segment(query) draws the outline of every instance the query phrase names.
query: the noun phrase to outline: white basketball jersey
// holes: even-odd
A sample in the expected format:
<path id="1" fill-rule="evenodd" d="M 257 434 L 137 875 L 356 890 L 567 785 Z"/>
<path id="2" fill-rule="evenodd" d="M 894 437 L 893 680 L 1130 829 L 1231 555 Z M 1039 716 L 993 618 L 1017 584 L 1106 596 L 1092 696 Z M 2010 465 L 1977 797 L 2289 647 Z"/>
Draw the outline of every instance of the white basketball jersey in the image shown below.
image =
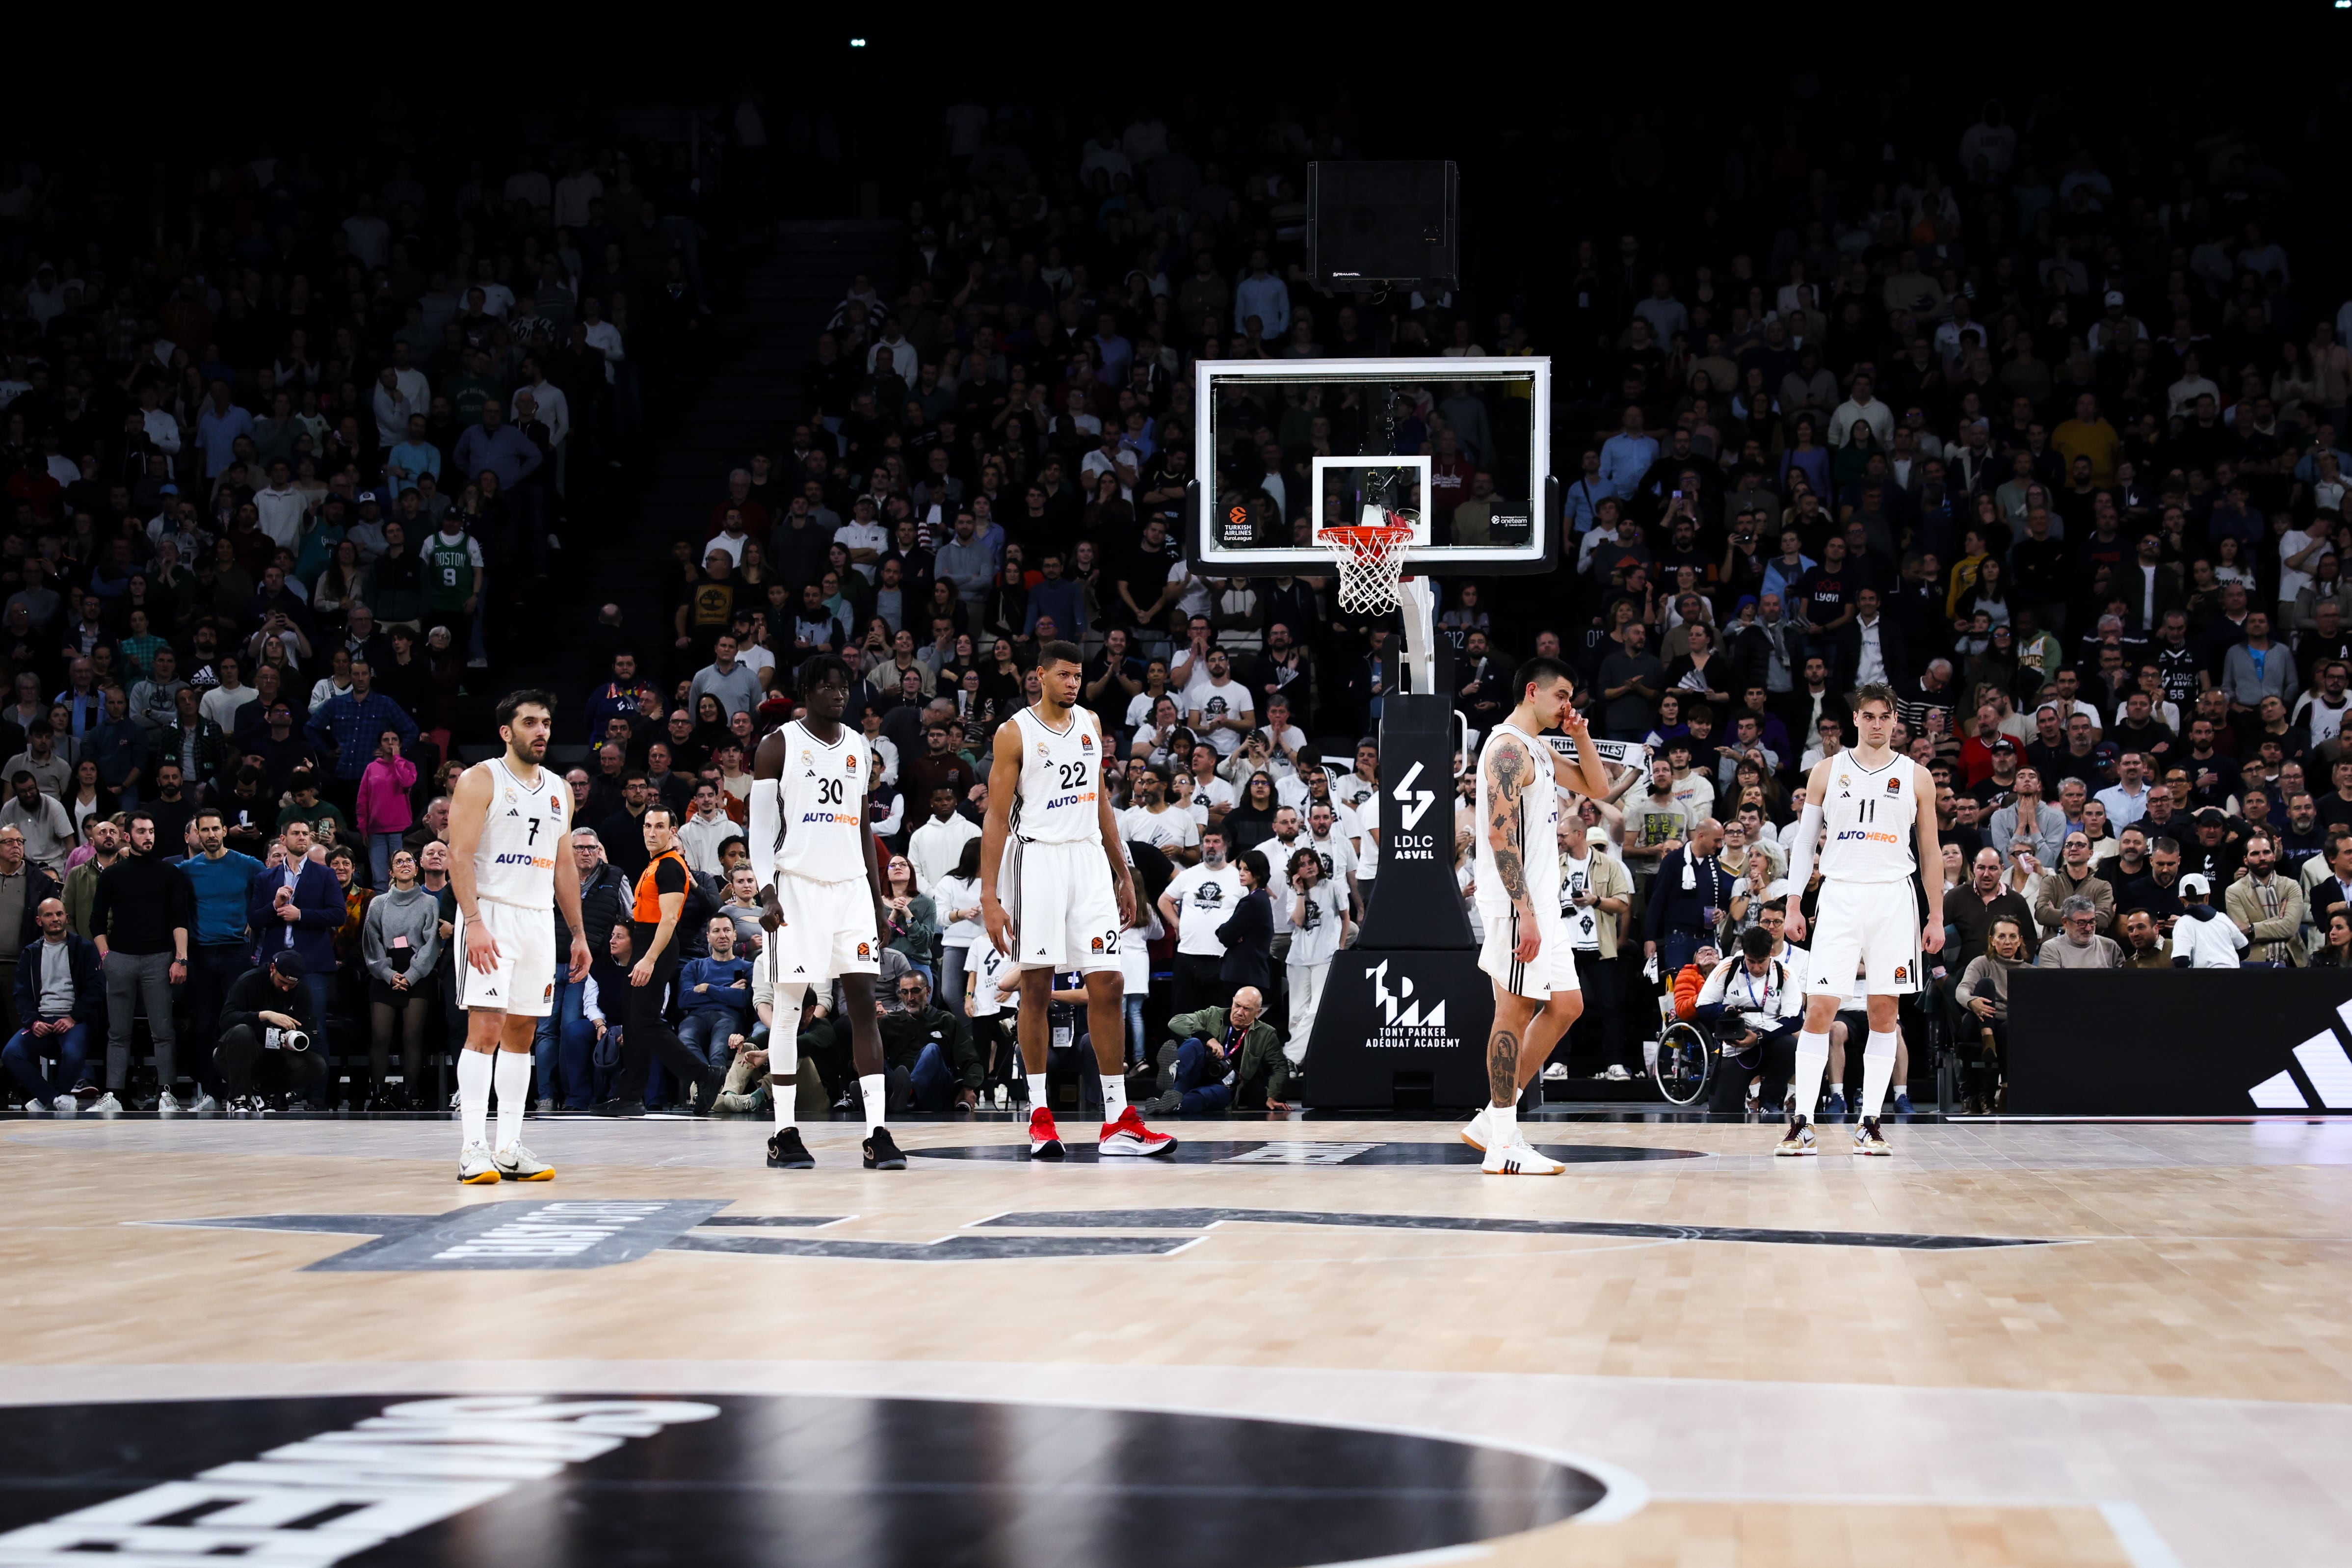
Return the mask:
<path id="1" fill-rule="evenodd" d="M 1917 804 L 1915 771 L 1907 757 L 1892 756 L 1874 770 L 1862 765 L 1849 750 L 1831 759 L 1823 802 L 1823 844 L 1820 862 L 1825 879 L 1861 883 L 1887 883 L 1908 879 L 1916 868 L 1914 849 Z"/>
<path id="2" fill-rule="evenodd" d="M 1474 870 L 1477 900 L 1494 908 L 1507 907 L 1511 900 L 1495 860 L 1495 851 L 1486 830 L 1492 807 L 1486 762 L 1502 746 L 1518 749 L 1532 766 L 1532 774 L 1522 792 L 1521 837 L 1517 847 L 1529 903 L 1540 913 L 1559 908 L 1560 871 L 1558 835 L 1560 805 L 1551 764 L 1552 752 L 1547 744 L 1507 723 L 1496 725 L 1482 749 L 1476 778 Z"/>
<path id="3" fill-rule="evenodd" d="M 1097 716 L 1089 710 L 1072 709 L 1067 728 L 1058 732 L 1047 726 L 1034 708 L 1023 708 L 1013 717 L 1022 738 L 1022 764 L 1012 817 L 1012 829 L 1024 843 L 1069 843 L 1094 840 L 1098 835 L 1102 746 Z"/>
<path id="4" fill-rule="evenodd" d="M 555 858 L 569 853 L 568 833 L 572 805 L 571 789 L 561 778 L 542 767 L 535 786 L 525 785 L 499 757 L 478 765 L 489 770 L 491 797 L 474 861 L 477 897 L 529 909 L 552 910 Z"/>
<path id="5" fill-rule="evenodd" d="M 772 866 L 778 873 L 826 883 L 866 879 L 864 810 L 874 762 L 865 737 L 844 727 L 831 746 L 817 739 L 800 720 L 784 725 L 785 754 L 779 778 L 772 783 L 779 795 L 782 843 L 772 850 Z"/>

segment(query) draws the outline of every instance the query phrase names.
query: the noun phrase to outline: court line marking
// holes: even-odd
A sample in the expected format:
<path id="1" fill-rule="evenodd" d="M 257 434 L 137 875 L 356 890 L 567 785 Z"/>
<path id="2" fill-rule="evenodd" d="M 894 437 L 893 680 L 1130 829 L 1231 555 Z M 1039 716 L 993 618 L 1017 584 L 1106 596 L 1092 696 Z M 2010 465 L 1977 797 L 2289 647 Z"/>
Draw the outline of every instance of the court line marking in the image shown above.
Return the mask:
<path id="1" fill-rule="evenodd" d="M 1892 1248 L 1911 1251 L 1957 1251 L 2084 1244 L 2075 1238 L 1978 1237 L 1919 1233 L 1811 1231 L 1618 1221 L 1562 1220 L 1326 1211 L 1289 1211 L 1205 1207 L 1003 1212 L 972 1223 L 973 1227 L 1069 1230 L 1092 1228 L 1212 1231 L 1232 1224 L 1454 1231 L 1467 1234 L 1619 1237 L 1643 1240 L 1693 1241 Z"/>
<path id="2" fill-rule="evenodd" d="M 2117 1542 L 2135 1568 L 2182 1568 L 2181 1562 L 2140 1507 L 2128 1501 L 2106 1501 L 2098 1507 Z"/>

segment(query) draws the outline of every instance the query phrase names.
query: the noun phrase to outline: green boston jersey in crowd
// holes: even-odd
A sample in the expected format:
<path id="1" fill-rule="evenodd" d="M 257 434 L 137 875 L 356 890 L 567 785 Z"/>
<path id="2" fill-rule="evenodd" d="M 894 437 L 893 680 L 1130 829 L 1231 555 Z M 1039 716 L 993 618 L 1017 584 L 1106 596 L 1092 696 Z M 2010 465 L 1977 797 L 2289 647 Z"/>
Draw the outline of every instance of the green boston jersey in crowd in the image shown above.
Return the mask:
<path id="1" fill-rule="evenodd" d="M 454 539 L 436 531 L 428 540 L 425 552 L 425 601 L 430 607 L 440 609 L 462 609 L 466 600 L 474 595 L 478 549 L 471 535 L 460 534 Z"/>

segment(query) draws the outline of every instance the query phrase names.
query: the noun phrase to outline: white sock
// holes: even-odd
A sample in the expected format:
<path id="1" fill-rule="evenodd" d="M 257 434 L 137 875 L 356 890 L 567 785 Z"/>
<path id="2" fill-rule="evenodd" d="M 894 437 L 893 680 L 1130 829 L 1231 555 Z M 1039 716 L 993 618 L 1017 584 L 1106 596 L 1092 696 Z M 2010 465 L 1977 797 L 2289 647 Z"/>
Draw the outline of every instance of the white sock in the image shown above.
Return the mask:
<path id="1" fill-rule="evenodd" d="M 1883 1034 L 1873 1030 L 1868 1037 L 1864 1060 L 1864 1089 L 1860 1111 L 1864 1118 L 1878 1118 L 1882 1113 L 1892 1075 L 1899 1037 L 1894 1030 Z"/>
<path id="2" fill-rule="evenodd" d="M 1517 1142 L 1516 1100 L 1512 1105 L 1488 1107 L 1486 1113 L 1487 1143 L 1490 1150 L 1509 1148 Z"/>
<path id="3" fill-rule="evenodd" d="M 887 1077 L 881 1074 L 860 1075 L 858 1081 L 868 1126 L 869 1133 L 882 1129 L 886 1121 L 887 1099 Z"/>
<path id="4" fill-rule="evenodd" d="M 1106 1125 L 1118 1121 L 1128 1108 L 1125 1079 L 1122 1074 L 1114 1072 L 1101 1075 L 1100 1085 L 1103 1105 L 1103 1121 Z"/>
<path id="5" fill-rule="evenodd" d="M 776 1129 L 780 1131 L 794 1128 L 798 1058 L 796 1027 L 801 1018 L 805 985 L 780 985 L 775 987 L 771 1016 L 769 1079 Z"/>
<path id="6" fill-rule="evenodd" d="M 1813 1120 L 1820 1098 L 1822 1079 L 1826 1071 L 1829 1053 L 1829 1037 L 1825 1031 L 1821 1033 L 1802 1033 L 1799 1035 L 1790 1085 L 1797 1114 L 1809 1122 Z"/>
<path id="7" fill-rule="evenodd" d="M 494 1068 L 489 1054 L 463 1048 L 458 1052 L 456 1072 L 459 1093 L 465 1147 L 487 1143 L 487 1124 Z"/>
<path id="8" fill-rule="evenodd" d="M 497 1138 L 493 1149 L 500 1152 L 518 1142 L 530 1091 L 534 1059 L 529 1052 L 513 1052 L 501 1049 L 494 1056 L 494 1079 L 497 1095 Z"/>
<path id="9" fill-rule="evenodd" d="M 1032 1112 L 1041 1110 L 1049 1110 L 1047 1075 L 1043 1072 L 1031 1072 L 1026 1074 L 1029 1096 L 1029 1106 Z"/>

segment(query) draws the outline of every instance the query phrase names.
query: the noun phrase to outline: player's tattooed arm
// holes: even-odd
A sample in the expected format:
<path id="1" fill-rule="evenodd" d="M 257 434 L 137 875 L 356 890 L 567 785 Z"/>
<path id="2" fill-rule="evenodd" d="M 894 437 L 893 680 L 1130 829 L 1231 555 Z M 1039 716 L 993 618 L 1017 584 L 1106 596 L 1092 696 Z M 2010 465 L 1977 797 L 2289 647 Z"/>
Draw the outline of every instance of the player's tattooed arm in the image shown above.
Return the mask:
<path id="1" fill-rule="evenodd" d="M 1519 849 L 1525 805 L 1524 793 L 1533 770 L 1518 746 L 1506 745 L 1493 748 L 1482 765 L 1486 768 L 1489 796 L 1488 838 L 1503 889 L 1515 904 L 1526 904 L 1528 897 Z"/>

